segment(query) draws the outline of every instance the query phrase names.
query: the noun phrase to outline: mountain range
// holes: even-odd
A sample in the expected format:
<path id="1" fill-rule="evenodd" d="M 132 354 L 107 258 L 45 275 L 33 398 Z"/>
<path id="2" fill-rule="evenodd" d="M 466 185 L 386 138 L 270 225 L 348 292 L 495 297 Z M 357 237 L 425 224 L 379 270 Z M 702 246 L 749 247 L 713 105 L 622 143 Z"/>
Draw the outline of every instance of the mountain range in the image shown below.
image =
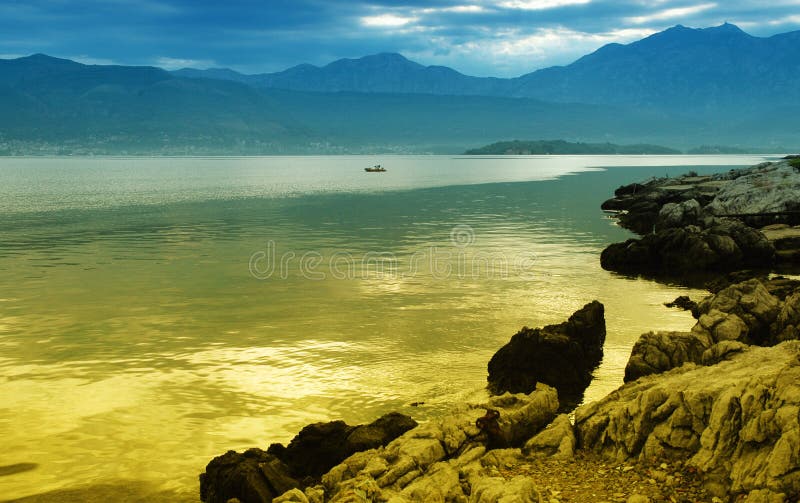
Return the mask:
<path id="1" fill-rule="evenodd" d="M 799 130 L 795 118 L 800 107 L 800 87 L 795 79 L 800 65 L 800 31 L 763 38 L 751 36 L 730 23 L 711 28 L 695 29 L 677 26 L 627 45 L 609 44 L 567 66 L 547 68 L 509 79 L 472 77 L 443 66 L 423 66 L 397 54 L 387 53 L 337 61 L 325 66 L 299 65 L 277 73 L 246 75 L 227 69 L 167 71 L 152 67 L 86 65 L 41 54 L 0 62 L 0 152 L 50 151 L 85 153 L 311 153 L 391 151 L 404 152 L 456 152 L 497 140 L 546 138 L 588 142 L 655 143 L 681 148 L 707 144 L 797 147 Z"/>
<path id="2" fill-rule="evenodd" d="M 342 59 L 321 67 L 305 64 L 275 73 L 244 75 L 229 69 L 194 70 L 186 69 L 174 71 L 175 75 L 233 80 L 262 88 L 274 88 L 313 92 L 414 93 L 445 95 L 473 95 L 536 98 L 545 101 L 635 106 L 671 107 L 677 104 L 708 107 L 736 105 L 794 104 L 800 94 L 800 87 L 795 84 L 797 70 L 800 65 L 800 30 L 764 38 L 751 36 L 732 24 L 726 23 L 718 27 L 694 29 L 680 25 L 627 45 L 609 44 L 567 66 L 550 67 L 514 78 L 472 77 L 443 66 L 424 66 L 392 53 L 378 54 L 356 59 Z"/>

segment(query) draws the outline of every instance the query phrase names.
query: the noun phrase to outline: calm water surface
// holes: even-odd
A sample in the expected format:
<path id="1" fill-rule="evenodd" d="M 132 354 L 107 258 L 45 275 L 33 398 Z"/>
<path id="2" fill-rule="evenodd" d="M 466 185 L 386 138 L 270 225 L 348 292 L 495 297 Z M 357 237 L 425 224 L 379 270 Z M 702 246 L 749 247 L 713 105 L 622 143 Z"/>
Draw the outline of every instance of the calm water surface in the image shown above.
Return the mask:
<path id="1" fill-rule="evenodd" d="M 46 494 L 30 501 L 78 501 L 97 498 L 118 501 L 197 501 L 197 476 L 212 457 L 225 451 L 288 441 L 299 428 L 312 421 L 341 418 L 355 424 L 396 409 L 422 420 L 444 411 L 457 399 L 482 397 L 488 358 L 521 327 L 557 323 L 594 298 L 605 303 L 608 333 L 604 360 L 585 399 L 594 400 L 619 386 L 630 349 L 639 334 L 652 329 L 686 330 L 693 324 L 690 315 L 661 305 L 680 294 L 701 295 L 695 291 L 607 273 L 599 267 L 599 252 L 609 243 L 630 236 L 604 217 L 598 206 L 619 185 L 657 175 L 717 171 L 760 162 L 761 157 L 612 157 L 563 156 L 499 158 L 417 157 L 188 158 L 174 159 L 0 159 L 0 397 L 0 466 L 29 462 L 35 469 L 0 477 L 0 500 Z M 379 161 L 389 168 L 386 174 L 366 174 L 362 169 Z"/>

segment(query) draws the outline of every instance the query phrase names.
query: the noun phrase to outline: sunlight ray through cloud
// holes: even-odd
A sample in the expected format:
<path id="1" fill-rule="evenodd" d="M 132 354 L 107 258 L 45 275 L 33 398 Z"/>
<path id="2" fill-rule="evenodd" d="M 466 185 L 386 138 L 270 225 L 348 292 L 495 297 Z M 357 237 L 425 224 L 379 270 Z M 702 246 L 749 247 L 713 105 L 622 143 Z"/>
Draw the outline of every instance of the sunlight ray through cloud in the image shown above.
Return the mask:
<path id="1" fill-rule="evenodd" d="M 626 21 L 632 24 L 646 24 L 656 21 L 660 21 L 683 18 L 718 7 L 716 3 L 708 3 L 687 7 L 680 7 L 667 9 L 651 14 L 639 16 L 626 17 Z"/>

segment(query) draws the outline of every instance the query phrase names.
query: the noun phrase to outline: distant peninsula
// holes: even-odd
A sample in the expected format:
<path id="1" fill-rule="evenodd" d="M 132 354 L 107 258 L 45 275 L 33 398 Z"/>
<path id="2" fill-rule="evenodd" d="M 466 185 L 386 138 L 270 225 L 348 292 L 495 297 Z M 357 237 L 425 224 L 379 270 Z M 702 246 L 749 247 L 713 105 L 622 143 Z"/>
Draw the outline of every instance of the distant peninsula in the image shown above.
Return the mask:
<path id="1" fill-rule="evenodd" d="M 651 155 L 664 155 L 683 154 L 678 150 L 662 146 L 645 144 L 625 145 L 619 145 L 608 143 L 595 143 L 569 142 L 562 140 L 547 140 L 525 141 L 515 140 L 494 143 L 483 147 L 466 151 L 464 155 L 555 155 L 559 154 L 588 155 L 623 155 L 628 154 Z"/>

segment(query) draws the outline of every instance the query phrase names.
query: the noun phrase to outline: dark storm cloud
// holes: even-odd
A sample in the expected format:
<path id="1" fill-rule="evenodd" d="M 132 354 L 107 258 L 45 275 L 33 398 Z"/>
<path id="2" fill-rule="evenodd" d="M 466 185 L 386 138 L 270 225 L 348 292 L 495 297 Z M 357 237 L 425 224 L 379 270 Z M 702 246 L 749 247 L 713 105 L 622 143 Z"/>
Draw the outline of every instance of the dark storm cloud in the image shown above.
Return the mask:
<path id="1" fill-rule="evenodd" d="M 279 70 L 303 62 L 323 64 L 342 57 L 355 57 L 378 52 L 399 52 L 426 64 L 446 64 L 466 73 L 485 75 L 517 75 L 542 66 L 566 63 L 609 42 L 628 43 L 678 23 L 695 27 L 713 26 L 729 20 L 755 35 L 764 36 L 800 28 L 800 0 L 779 0 L 768 4 L 747 0 L 730 1 L 638 0 L 613 1 L 593 0 L 454 0 L 434 2 L 413 0 L 392 1 L 246 0 L 211 1 L 193 0 L 15 0 L 0 2 L 0 54 L 7 56 L 40 52 L 97 63 L 152 64 L 173 68 L 180 66 L 226 66 L 250 73 Z"/>

